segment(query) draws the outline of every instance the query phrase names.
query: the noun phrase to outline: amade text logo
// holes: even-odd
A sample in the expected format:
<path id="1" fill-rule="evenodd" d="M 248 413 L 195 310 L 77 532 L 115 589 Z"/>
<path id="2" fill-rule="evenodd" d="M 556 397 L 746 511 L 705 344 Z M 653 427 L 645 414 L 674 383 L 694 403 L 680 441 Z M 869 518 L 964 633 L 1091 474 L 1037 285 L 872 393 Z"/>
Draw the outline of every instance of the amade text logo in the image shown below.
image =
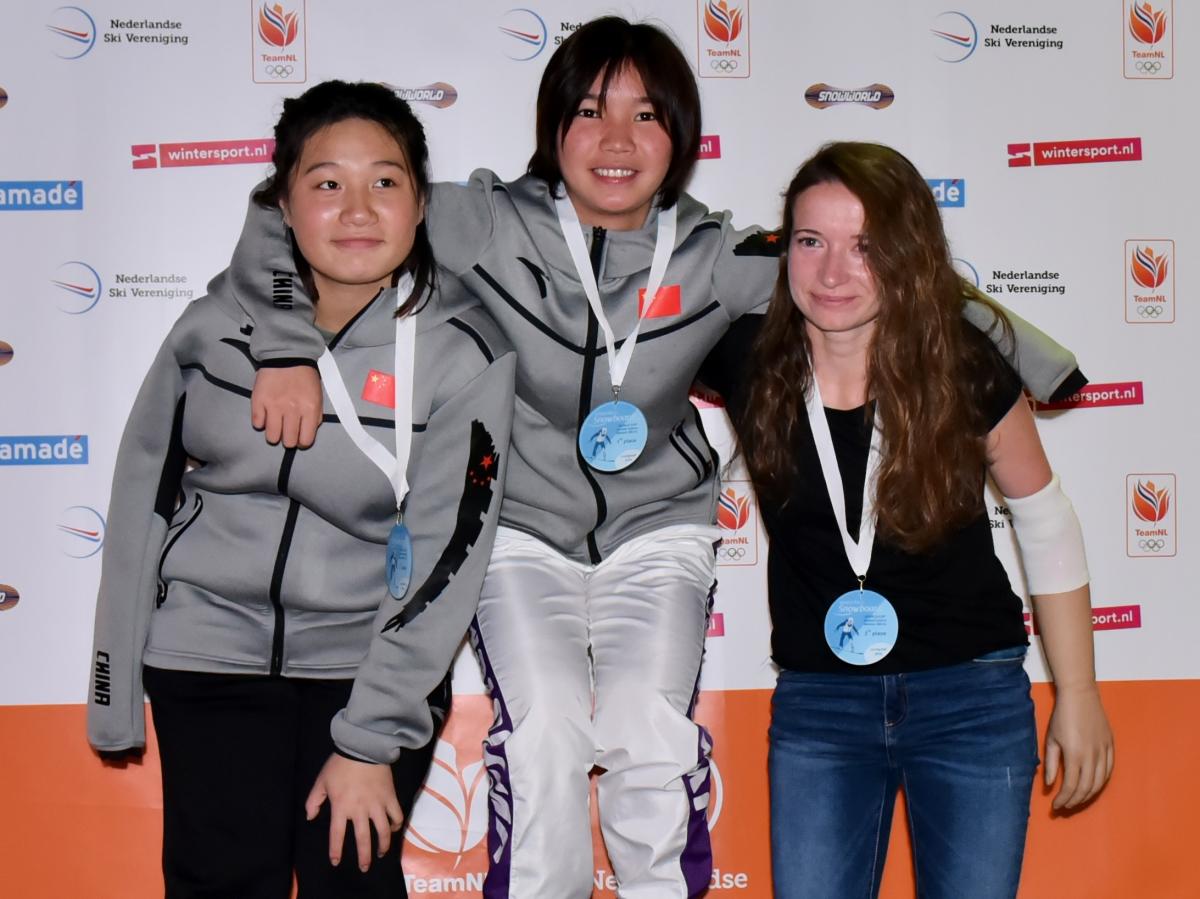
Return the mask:
<path id="1" fill-rule="evenodd" d="M 436 82 L 425 86 L 412 88 L 387 85 L 402 99 L 410 103 L 422 103 L 440 109 L 448 108 L 458 100 L 458 91 L 450 84 L 443 82 Z"/>
<path id="2" fill-rule="evenodd" d="M 0 436 L 0 465 L 80 465 L 88 463 L 88 435 L 26 435 L 24 436 Z"/>
<path id="3" fill-rule="evenodd" d="M 42 211 L 83 210 L 84 183 L 79 180 L 59 180 L 57 181 L 0 181 L 0 211 Z"/>
<path id="4" fill-rule="evenodd" d="M 966 187 L 964 179 L 926 179 L 938 207 L 961 208 L 965 206 L 966 196 Z"/>

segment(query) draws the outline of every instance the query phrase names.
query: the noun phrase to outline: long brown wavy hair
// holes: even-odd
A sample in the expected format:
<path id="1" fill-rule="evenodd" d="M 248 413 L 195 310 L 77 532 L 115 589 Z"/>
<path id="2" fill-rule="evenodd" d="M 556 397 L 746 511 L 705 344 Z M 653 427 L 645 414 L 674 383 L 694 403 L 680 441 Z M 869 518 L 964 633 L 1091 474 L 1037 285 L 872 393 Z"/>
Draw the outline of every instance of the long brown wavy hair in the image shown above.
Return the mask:
<path id="1" fill-rule="evenodd" d="M 976 396 L 991 385 L 978 383 L 978 373 L 994 369 L 979 358 L 990 350 L 984 341 L 966 339 L 963 306 L 967 290 L 984 303 L 988 300 L 963 281 L 953 267 L 938 208 L 926 182 L 909 160 L 891 148 L 871 143 L 842 142 L 825 145 L 799 169 L 785 193 L 782 236 L 791 247 L 795 201 L 808 187 L 837 182 L 851 191 L 864 207 L 867 262 L 881 299 L 869 356 L 867 389 L 878 408 L 883 441 L 881 466 L 875 493 L 879 533 L 892 544 L 911 552 L 924 552 L 979 514 L 986 427 Z M 785 504 L 798 473 L 797 438 L 806 415 L 805 396 L 812 382 L 811 349 L 803 316 L 790 294 L 786 254 L 781 260 L 778 281 L 752 355 L 753 369 L 746 382 L 746 403 L 735 424 L 756 491 L 771 501 Z M 999 309 L 990 304 L 1002 333 L 1011 341 L 1011 328 Z"/>

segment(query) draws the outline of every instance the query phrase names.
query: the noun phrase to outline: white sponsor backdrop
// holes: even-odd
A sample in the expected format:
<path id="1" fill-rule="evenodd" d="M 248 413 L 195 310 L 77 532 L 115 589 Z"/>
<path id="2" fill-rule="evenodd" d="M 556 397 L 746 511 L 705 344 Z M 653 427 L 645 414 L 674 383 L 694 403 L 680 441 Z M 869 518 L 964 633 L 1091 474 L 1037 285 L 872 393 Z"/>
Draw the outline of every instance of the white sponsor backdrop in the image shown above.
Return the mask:
<path id="1" fill-rule="evenodd" d="M 81 0 L 79 7 L 28 1 L 8 8 L 0 35 L 0 247 L 0 348 L 0 437 L 87 435 L 88 464 L 18 465 L 0 457 L 0 592 L 0 705 L 83 702 L 102 526 L 117 442 L 134 393 L 161 339 L 184 305 L 225 265 L 241 225 L 248 190 L 266 172 L 261 149 L 285 98 L 324 78 L 378 79 L 403 88 L 436 87 L 417 108 L 429 134 L 436 178 L 462 179 L 480 165 L 515 178 L 530 154 L 537 81 L 554 46 L 583 20 L 610 12 L 656 21 L 674 35 L 701 75 L 705 128 L 720 156 L 700 161 L 690 191 L 713 208 L 733 208 L 739 224 L 778 222 L 781 192 L 798 163 L 825 140 L 862 139 L 887 142 L 909 155 L 951 202 L 943 212 L 956 255 L 997 298 L 1074 348 L 1093 383 L 1112 384 L 1074 410 L 1041 413 L 1042 436 L 1084 523 L 1097 608 L 1124 607 L 1106 620 L 1129 626 L 1097 632 L 1099 671 L 1104 679 L 1192 678 L 1200 674 L 1194 647 L 1200 614 L 1188 588 L 1200 575 L 1183 526 L 1187 486 L 1199 463 L 1190 396 L 1200 373 L 1189 301 L 1196 282 L 1187 260 L 1200 239 L 1194 159 L 1200 136 L 1193 112 L 1200 84 L 1190 63 L 1197 41 L 1187 4 L 1161 0 L 1134 13 L 1128 0 L 1037 2 L 855 2 L 649 0 L 627 3 L 460 0 L 452 3 L 304 0 L 275 3 Z M 765 604 L 765 544 L 752 502 L 747 522 L 729 533 L 748 555 L 724 559 L 717 605 L 723 635 L 711 637 L 703 684 L 712 690 L 770 687 Z M 40 199 L 26 182 L 81 182 L 82 210 L 14 209 Z M 806 90 L 867 91 L 821 109 L 805 101 Z M 480 690 L 472 661 L 458 668 L 460 693 Z M 723 449 L 729 441 L 719 409 L 704 412 Z M 1017 572 L 1007 529 L 997 527 L 1001 552 Z M 734 481 L 732 524 L 747 485 Z M 1045 677 L 1035 653 L 1030 672 Z"/>

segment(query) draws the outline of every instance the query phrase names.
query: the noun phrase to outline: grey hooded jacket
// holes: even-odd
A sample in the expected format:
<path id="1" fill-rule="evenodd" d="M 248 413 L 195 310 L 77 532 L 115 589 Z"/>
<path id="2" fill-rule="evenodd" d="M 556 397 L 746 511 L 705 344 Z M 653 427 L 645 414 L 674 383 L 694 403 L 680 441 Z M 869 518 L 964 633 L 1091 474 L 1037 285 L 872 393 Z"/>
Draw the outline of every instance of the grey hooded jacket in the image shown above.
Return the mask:
<path id="1" fill-rule="evenodd" d="M 385 545 L 396 516 L 391 482 L 353 445 L 328 403 L 317 441 L 304 452 L 268 445 L 249 425 L 249 399 L 255 373 L 248 342 L 252 324 L 219 276 L 204 297 L 189 305 L 164 342 L 135 401 L 118 453 L 97 607 L 88 712 L 89 740 L 98 751 L 117 751 L 144 746 L 142 664 L 189 671 L 355 679 L 350 702 L 331 724 L 335 744 L 349 755 L 376 762 L 392 762 L 403 748 L 427 744 L 434 726 L 426 699 L 444 677 L 476 607 L 497 523 L 512 415 L 515 353 L 488 316 L 451 277 L 418 315 L 413 429 L 405 519 L 413 538 L 414 572 L 404 600 L 391 599 L 385 581 Z M 364 428 L 389 448 L 395 443 L 391 390 L 372 386 L 394 370 L 395 290 L 384 291 L 328 342 Z"/>
<path id="2" fill-rule="evenodd" d="M 620 397 L 639 406 L 649 422 L 649 443 L 634 465 L 618 473 L 599 473 L 588 467 L 576 444 L 583 420 L 593 407 L 612 398 L 605 342 L 581 287 L 555 213 L 551 189 L 544 180 L 528 176 L 506 184 L 490 171 L 480 170 L 464 185 L 435 184 L 426 220 L 439 262 L 459 275 L 518 349 L 516 412 L 501 523 L 536 536 L 575 560 L 596 563 L 630 537 L 669 525 L 714 522 L 719 460 L 705 437 L 697 411 L 688 401 L 689 388 L 704 357 L 737 317 L 767 303 L 777 277 L 781 239 L 760 229 L 734 230 L 729 212 L 711 212 L 687 194 L 679 198 L 677 242 L 662 285 L 678 285 L 678 295 L 645 321 Z M 271 366 L 311 362 L 323 349 L 301 290 L 283 304 L 273 304 L 272 279 L 295 276 L 281 215 L 253 204 L 229 272 L 257 323 L 250 352 Z M 630 231 L 591 230 L 588 240 L 603 307 L 618 338 L 631 332 L 639 311 L 639 290 L 645 288 L 656 235 L 656 210 L 641 229 Z M 1017 347 L 1004 347 L 1035 394 L 1044 398 L 1077 375 L 1074 356 L 1029 324 L 1013 317 Z M 968 317 L 990 327 L 991 312 L 968 302 Z"/>

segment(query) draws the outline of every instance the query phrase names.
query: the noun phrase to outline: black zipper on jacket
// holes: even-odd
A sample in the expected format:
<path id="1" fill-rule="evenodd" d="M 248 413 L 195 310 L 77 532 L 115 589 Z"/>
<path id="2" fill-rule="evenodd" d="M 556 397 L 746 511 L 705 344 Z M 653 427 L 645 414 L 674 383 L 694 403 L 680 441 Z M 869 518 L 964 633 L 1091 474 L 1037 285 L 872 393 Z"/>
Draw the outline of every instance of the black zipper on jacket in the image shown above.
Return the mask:
<path id="1" fill-rule="evenodd" d="M 292 540 L 301 504 L 293 499 L 289 499 L 288 509 L 276 556 L 269 589 L 269 598 L 273 609 L 274 623 L 269 674 L 274 677 L 281 675 L 283 660 L 284 638 L 284 611 L 281 598 L 282 583 Z M 293 447 L 285 450 L 276 488 L 281 495 L 286 496 L 290 474 L 297 450 Z"/>
<path id="2" fill-rule="evenodd" d="M 581 430 L 584 422 L 592 408 L 592 392 L 596 358 L 598 354 L 599 322 L 588 303 L 588 323 L 581 380 L 577 427 Z M 606 519 L 607 511 L 605 496 L 590 467 L 583 456 L 576 440 L 576 456 L 578 464 L 593 493 L 597 508 L 596 523 L 586 536 L 589 558 L 592 564 L 597 564 L 603 560 L 596 541 L 596 532 Z M 594 276 L 598 283 L 606 235 L 605 228 L 595 226 L 592 232 L 592 243 L 590 251 L 590 260 Z"/>

